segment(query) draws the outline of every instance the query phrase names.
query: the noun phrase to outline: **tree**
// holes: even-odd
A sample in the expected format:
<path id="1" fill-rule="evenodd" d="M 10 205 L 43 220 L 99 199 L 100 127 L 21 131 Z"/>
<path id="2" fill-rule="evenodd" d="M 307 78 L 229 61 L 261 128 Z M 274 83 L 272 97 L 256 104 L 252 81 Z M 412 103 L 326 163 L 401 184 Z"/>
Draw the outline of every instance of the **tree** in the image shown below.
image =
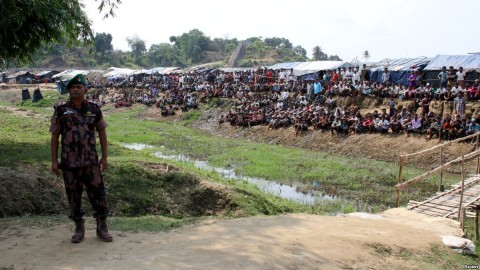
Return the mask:
<path id="1" fill-rule="evenodd" d="M 370 57 L 370 55 L 368 51 L 369 50 L 365 50 L 362 55 L 365 60 L 366 63 Z"/>
<path id="2" fill-rule="evenodd" d="M 127 39 L 127 43 L 128 45 L 131 49 L 131 53 L 134 58 L 138 58 L 145 54 L 147 50 L 146 47 L 145 41 L 141 39 L 137 36 L 133 36 L 135 37 L 128 37 Z"/>
<path id="3" fill-rule="evenodd" d="M 95 50 L 96 53 L 100 53 L 103 56 L 112 52 L 113 51 L 112 40 L 112 36 L 111 34 L 103 33 L 97 33 L 94 40 Z"/>
<path id="4" fill-rule="evenodd" d="M 320 46 L 315 46 L 313 49 L 313 58 L 315 61 L 326 60 L 328 59 L 328 55 L 323 52 Z"/>
<path id="5" fill-rule="evenodd" d="M 152 44 L 147 54 L 147 56 L 151 64 L 155 66 L 173 66 L 174 64 L 174 55 L 172 45 L 171 45 L 167 43 L 162 43 L 158 44 Z"/>
<path id="6" fill-rule="evenodd" d="M 344 61 L 337 55 L 330 55 L 328 58 L 328 60 L 333 61 Z"/>
<path id="7" fill-rule="evenodd" d="M 90 22 L 83 8 L 84 6 L 80 0 L 50 0 L 47 5 L 45 1 L 37 0 L 2 0 L 0 11 L 0 67 L 5 67 L 12 63 L 25 63 L 31 61 L 32 56 L 36 50 L 44 47 L 49 44 L 56 43 L 65 44 L 69 46 L 83 42 L 90 43 L 93 41 L 93 33 Z M 99 0 L 100 4 L 99 8 L 100 12 L 107 7 L 109 8 L 108 14 L 112 16 L 117 5 L 121 3 L 121 0 Z"/>
<path id="8" fill-rule="evenodd" d="M 302 56 L 302 57 L 306 57 L 307 52 L 304 48 L 299 45 L 298 45 L 294 47 L 293 50 L 296 54 Z"/>
<path id="9" fill-rule="evenodd" d="M 198 63 L 203 57 L 205 52 L 209 47 L 211 43 L 210 38 L 206 37 L 203 32 L 202 32 L 197 29 L 194 29 L 177 37 L 171 36 L 169 41 L 174 42 L 174 46 L 180 59 L 182 59 L 182 63 L 187 66 L 192 63 Z"/>

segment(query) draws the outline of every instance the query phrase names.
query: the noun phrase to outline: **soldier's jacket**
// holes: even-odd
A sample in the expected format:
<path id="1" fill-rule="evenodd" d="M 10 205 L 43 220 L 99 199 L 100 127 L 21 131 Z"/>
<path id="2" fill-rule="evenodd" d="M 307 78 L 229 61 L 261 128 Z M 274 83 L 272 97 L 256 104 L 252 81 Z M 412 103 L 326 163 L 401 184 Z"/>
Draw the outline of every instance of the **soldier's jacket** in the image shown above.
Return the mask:
<path id="1" fill-rule="evenodd" d="M 95 145 L 96 143 L 96 130 L 104 129 L 108 126 L 103 117 L 100 107 L 96 104 L 85 100 L 79 109 L 70 101 L 54 107 L 54 114 L 51 120 L 50 132 L 61 134 L 61 157 L 60 168 L 69 168 L 86 167 L 98 164 L 98 157 Z"/>

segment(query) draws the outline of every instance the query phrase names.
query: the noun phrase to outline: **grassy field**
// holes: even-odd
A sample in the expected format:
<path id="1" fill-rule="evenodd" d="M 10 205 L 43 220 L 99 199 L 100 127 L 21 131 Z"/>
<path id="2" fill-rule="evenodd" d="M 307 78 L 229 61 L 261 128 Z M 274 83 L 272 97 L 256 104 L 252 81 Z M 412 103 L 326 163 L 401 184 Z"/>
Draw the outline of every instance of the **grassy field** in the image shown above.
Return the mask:
<path id="1" fill-rule="evenodd" d="M 184 121 L 155 121 L 139 119 L 138 114 L 144 109 L 139 107 L 127 111 L 110 113 L 107 106 L 105 117 L 110 124 L 109 130 L 110 138 L 115 141 L 125 143 L 142 143 L 155 146 L 155 148 L 142 150 L 151 153 L 161 150 L 164 154 L 183 154 L 198 160 L 204 160 L 217 167 L 234 168 L 237 173 L 246 176 L 259 177 L 285 184 L 296 183 L 303 183 L 302 189 L 306 191 L 317 191 L 329 194 L 335 192 L 339 197 L 350 200 L 358 199 L 372 207 L 379 208 L 383 205 L 387 207 L 394 206 L 395 198 L 394 186 L 398 179 L 398 168 L 397 164 L 362 158 L 352 158 L 304 149 L 233 139 L 214 137 L 200 130 L 192 129 Z M 406 204 L 411 199 L 417 200 L 430 196 L 438 187 L 438 176 L 422 182 L 402 194 L 402 204 Z M 409 166 L 404 172 L 404 177 L 408 178 L 420 174 L 422 170 Z M 447 178 L 446 186 L 459 181 L 459 176 L 450 174 Z M 313 182 L 320 183 L 319 187 L 312 187 Z M 186 119 L 191 122 L 192 116 L 187 114 Z"/>

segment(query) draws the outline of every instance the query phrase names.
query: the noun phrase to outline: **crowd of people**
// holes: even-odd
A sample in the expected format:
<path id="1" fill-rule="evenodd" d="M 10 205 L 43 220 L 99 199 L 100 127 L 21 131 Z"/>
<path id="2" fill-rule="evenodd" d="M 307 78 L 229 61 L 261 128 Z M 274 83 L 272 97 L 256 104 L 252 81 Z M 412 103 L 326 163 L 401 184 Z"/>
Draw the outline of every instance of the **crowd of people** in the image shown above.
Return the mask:
<path id="1" fill-rule="evenodd" d="M 105 84 L 104 89 L 123 89 L 123 95 L 117 98 L 111 95 L 110 102 L 119 106 L 128 106 L 134 103 L 141 103 L 159 108 L 162 116 L 174 115 L 177 110 L 185 110 L 198 107 L 198 103 L 213 97 L 237 99 L 241 105 L 221 116 L 220 123 L 227 122 L 234 126 L 243 126 L 264 125 L 274 129 L 281 127 L 295 126 L 296 134 L 301 135 L 303 131 L 310 129 L 327 131 L 333 134 L 343 135 L 367 133 L 415 133 L 424 134 L 426 139 L 431 139 L 436 133 L 440 139 L 453 139 L 478 131 L 480 116 L 466 115 L 466 102 L 480 99 L 480 88 L 478 79 L 471 84 L 464 81 L 466 75 L 462 68 L 444 67 L 438 75 L 438 84 L 425 83 L 422 73 L 412 69 L 407 85 L 391 83 L 390 72 L 386 67 L 382 74 L 382 82 L 373 82 L 369 80 L 367 70 L 365 66 L 343 68 L 320 72 L 315 80 L 302 80 L 294 75 L 293 70 L 278 70 L 264 69 L 227 72 L 220 71 L 196 72 L 158 76 L 153 75 L 144 77 L 139 80 L 126 79 L 127 84 Z M 383 99 L 384 108 L 363 114 L 358 106 L 341 107 L 337 105 L 337 98 L 360 96 L 367 98 Z M 430 102 L 453 101 L 454 107 L 452 114 L 444 113 L 436 114 L 430 111 Z M 399 103 L 406 99 L 415 105 L 409 111 L 405 107 L 398 111 Z M 104 97 L 101 102 L 106 102 Z"/>

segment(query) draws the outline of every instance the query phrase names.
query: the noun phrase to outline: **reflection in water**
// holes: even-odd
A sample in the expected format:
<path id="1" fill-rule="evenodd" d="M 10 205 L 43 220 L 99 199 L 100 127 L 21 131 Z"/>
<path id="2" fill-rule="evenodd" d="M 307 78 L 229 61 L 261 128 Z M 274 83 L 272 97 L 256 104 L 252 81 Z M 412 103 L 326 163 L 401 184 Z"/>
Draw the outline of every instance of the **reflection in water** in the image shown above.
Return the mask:
<path id="1" fill-rule="evenodd" d="M 239 175 L 232 169 L 211 166 L 207 161 L 194 160 L 185 155 L 166 155 L 159 151 L 158 151 L 153 154 L 159 158 L 181 162 L 192 162 L 194 166 L 202 170 L 213 171 L 228 179 L 244 180 L 257 186 L 262 191 L 284 198 L 293 200 L 302 203 L 311 205 L 315 203 L 316 200 L 333 200 L 333 197 L 326 195 L 318 195 L 306 194 L 297 191 L 297 185 L 285 185 L 264 179 L 255 177 L 251 177 Z M 154 148 L 154 146 L 140 143 L 136 143 L 132 144 L 120 144 L 126 148 L 136 150 L 149 149 Z M 318 181 L 314 184 L 321 185 Z"/>

